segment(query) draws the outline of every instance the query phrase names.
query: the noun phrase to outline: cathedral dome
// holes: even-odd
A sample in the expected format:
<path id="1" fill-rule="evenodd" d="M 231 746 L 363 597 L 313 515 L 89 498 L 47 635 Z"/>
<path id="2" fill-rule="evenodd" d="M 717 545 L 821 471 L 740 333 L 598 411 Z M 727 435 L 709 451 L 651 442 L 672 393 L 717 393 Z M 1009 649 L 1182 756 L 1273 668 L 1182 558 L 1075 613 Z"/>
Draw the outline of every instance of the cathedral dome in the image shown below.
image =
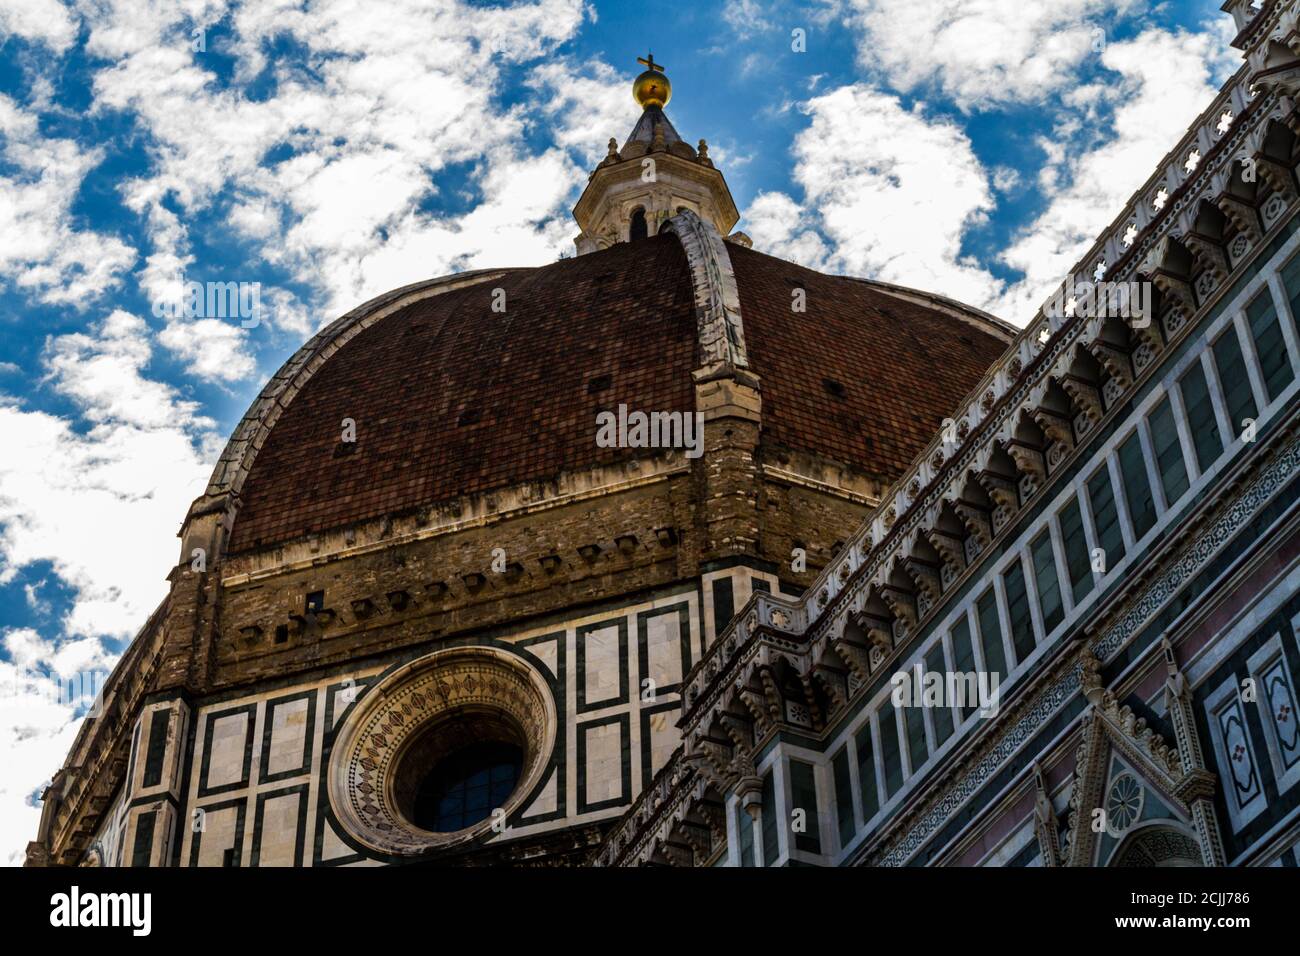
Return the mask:
<path id="1" fill-rule="evenodd" d="M 102 692 L 103 719 L 87 721 L 49 792 L 32 861 L 223 865 L 337 865 L 429 859 L 492 862 L 580 862 L 678 747 L 677 721 L 689 675 L 757 591 L 788 602 L 809 586 L 1012 341 L 1012 330 L 994 317 L 935 295 L 809 269 L 757 251 L 734 227 L 740 215 L 704 141 L 690 147 L 665 116 L 666 85 L 642 91 L 642 114 L 620 149 L 615 139 L 574 207 L 576 255 L 537 267 L 499 267 L 423 280 L 373 298 L 319 330 L 268 382 L 234 430 L 206 488 L 185 517 L 168 595 L 134 640 Z"/>
<path id="2" fill-rule="evenodd" d="M 234 522 L 225 547 L 235 555 L 293 542 L 373 522 L 382 540 L 395 520 L 421 529 L 434 509 L 440 526 L 458 526 L 466 509 L 481 518 L 498 509 L 494 497 L 508 489 L 512 508 L 603 485 L 616 467 L 638 458 L 672 459 L 659 448 L 617 447 L 597 440 L 599 416 L 619 410 L 735 417 L 756 428 L 756 443 L 740 456 L 758 466 L 866 504 L 898 475 L 1011 340 L 1011 328 L 991 316 L 947 299 L 881 283 L 825 274 L 755 251 L 742 233 L 728 234 L 739 218 L 728 187 L 701 140 L 697 149 L 683 141 L 663 111 L 670 87 L 660 65 L 648 56 L 632 90 L 643 111 L 621 150 L 614 139 L 575 207 L 577 256 L 539 267 L 484 270 L 420 282 L 375 298 L 321 330 L 273 377 L 234 433 L 208 487 L 208 496 L 228 496 Z"/>
<path id="3" fill-rule="evenodd" d="M 647 455 L 647 449 L 600 447 L 595 440 L 598 414 L 625 404 L 629 409 L 685 411 L 695 408 L 695 371 L 705 364 L 698 300 L 707 291 L 682 239 L 669 232 L 543 266 L 473 273 L 411 286 L 369 302 L 318 335 L 273 380 L 234 436 L 214 482 L 238 477 L 239 509 L 229 546 L 232 553 L 251 550 L 436 504 Z M 791 454 L 814 455 L 883 482 L 895 478 L 1006 345 L 1008 336 L 998 321 L 957 304 L 881 284 L 819 273 L 738 245 L 722 242 L 732 273 L 750 373 L 757 378 L 762 404 L 761 455 L 775 462 Z M 351 422 L 356 441 L 341 440 Z"/>

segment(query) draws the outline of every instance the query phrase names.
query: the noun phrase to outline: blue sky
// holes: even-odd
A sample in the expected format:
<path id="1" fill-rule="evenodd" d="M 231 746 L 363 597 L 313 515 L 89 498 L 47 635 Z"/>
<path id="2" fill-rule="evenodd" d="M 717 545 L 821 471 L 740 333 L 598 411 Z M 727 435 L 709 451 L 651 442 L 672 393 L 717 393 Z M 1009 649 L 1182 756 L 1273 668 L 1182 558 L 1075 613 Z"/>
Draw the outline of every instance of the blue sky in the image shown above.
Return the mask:
<path id="1" fill-rule="evenodd" d="M 0 695 L 0 861 L 17 862 L 38 821 L 34 796 L 63 758 L 84 706 L 52 696 L 53 681 L 108 668 L 164 593 L 181 517 L 202 487 L 225 438 L 268 376 L 318 327 L 386 288 L 464 268 L 545 263 L 572 251 L 570 208 L 611 135 L 623 140 L 638 117 L 629 89 L 649 48 L 674 82 L 668 114 L 687 140 L 707 139 L 758 249 L 833 272 L 870 276 L 955 296 L 1022 325 L 1240 62 L 1218 0 L 855 0 L 665 4 L 403 0 L 264 1 L 0 0 Z M 179 278 L 259 284 L 262 323 L 168 314 Z"/>

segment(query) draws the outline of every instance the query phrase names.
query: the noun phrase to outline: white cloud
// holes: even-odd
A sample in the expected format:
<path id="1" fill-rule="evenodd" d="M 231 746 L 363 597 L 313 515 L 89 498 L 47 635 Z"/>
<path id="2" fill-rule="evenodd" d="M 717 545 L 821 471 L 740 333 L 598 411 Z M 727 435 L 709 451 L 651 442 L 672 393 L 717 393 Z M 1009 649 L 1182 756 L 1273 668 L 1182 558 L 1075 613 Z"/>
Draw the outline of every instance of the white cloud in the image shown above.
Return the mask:
<path id="1" fill-rule="evenodd" d="M 73 140 L 42 137 L 36 116 L 0 93 L 0 133 L 4 159 L 15 167 L 15 173 L 0 176 L 0 289 L 6 276 L 12 277 L 18 287 L 43 302 L 83 307 L 119 284 L 121 275 L 135 260 L 135 250 L 116 237 L 77 228 L 70 211 L 84 178 L 102 159 L 103 150 L 85 149 Z"/>
<path id="2" fill-rule="evenodd" d="M 82 409 L 83 430 L 69 420 L 39 411 L 27 411 L 11 401 L 0 408 L 0 580 L 12 579 L 18 569 L 39 561 L 51 561 L 55 574 L 77 592 L 62 623 L 66 634 L 127 636 L 137 629 L 166 591 L 165 573 L 178 560 L 175 534 L 191 500 L 202 492 L 213 456 L 213 424 L 169 386 L 142 377 L 150 355 L 143 321 L 117 311 L 92 335 L 78 333 L 55 338 L 49 343 L 44 361 L 54 388 Z"/>
<path id="3" fill-rule="evenodd" d="M 0 44 L 9 36 L 17 36 L 41 43 L 58 52 L 65 50 L 76 40 L 77 26 L 69 9 L 58 0 L 0 0 Z"/>
<path id="4" fill-rule="evenodd" d="M 770 5 L 757 0 L 733 0 L 723 5 L 723 19 L 741 40 L 748 39 L 757 33 L 771 29 L 773 25 L 765 14 Z"/>
<path id="5" fill-rule="evenodd" d="M 803 189 L 803 202 L 773 191 L 757 197 L 746 212 L 746 228 L 759 248 L 819 268 L 876 278 L 944 294 L 988 310 L 1017 324 L 1026 324 L 1041 304 L 1210 101 L 1237 61 L 1219 30 L 1196 34 L 1152 29 L 1124 42 L 1108 44 L 1102 57 L 1102 76 L 1063 94 L 1052 136 L 1037 143 L 1046 161 L 1033 180 L 1008 166 L 986 171 L 962 129 L 947 120 L 932 118 L 921 105 L 905 111 L 898 99 L 861 84 L 841 87 L 803 105 L 812 122 L 795 138 L 793 179 Z M 993 259 L 977 261 L 960 250 L 971 229 L 984 223 L 996 208 L 992 192 L 1024 191 L 1033 181 L 1046 206 L 996 258 L 1020 276 L 1009 284 L 992 274 Z"/>
<path id="6" fill-rule="evenodd" d="M 777 191 L 758 194 L 746 211 L 742 227 L 762 250 L 813 268 L 821 269 L 826 268 L 829 252 L 826 242 L 808 226 L 811 221 L 804 209 L 786 194 Z"/>
<path id="7" fill-rule="evenodd" d="M 530 73 L 530 85 L 545 89 L 541 110 L 548 123 L 548 136 L 558 146 L 575 151 L 588 168 L 592 168 L 607 155 L 608 140 L 613 137 L 620 146 L 635 124 L 637 108 L 630 92 L 630 76 L 624 76 L 607 64 L 597 62 L 579 66 L 567 60 L 554 60 L 535 67 Z"/>
<path id="8" fill-rule="evenodd" d="M 42 639 L 30 629 L 14 629 L 6 632 L 2 642 L 6 651 L 15 657 L 15 661 L 0 659 L 0 758 L 6 770 L 0 777 L 0 805 L 5 809 L 0 815 L 0 864 L 14 866 L 22 864 L 26 846 L 36 835 L 40 817 L 39 795 L 75 739 L 78 723 L 73 703 L 62 698 L 58 680 L 27 662 L 18 663 L 17 658 L 29 658 Z"/>
<path id="9" fill-rule="evenodd" d="M 236 380 L 250 377 L 256 370 L 256 364 L 246 350 L 248 332 L 241 327 L 216 318 L 204 318 L 192 320 L 179 320 L 168 324 L 158 336 L 159 342 L 187 362 L 187 370 L 206 381 Z"/>
<path id="10" fill-rule="evenodd" d="M 1012 167 L 1003 165 L 995 168 L 992 172 L 992 180 L 994 189 L 1001 194 L 1011 192 L 1018 188 L 1021 182 L 1021 177 L 1019 171 Z"/>
<path id="11" fill-rule="evenodd" d="M 24 593 L 28 606 L 39 615 L 47 615 L 51 608 L 50 602 L 41 596 L 40 592 L 42 587 L 46 584 L 47 580 L 24 584 Z"/>
<path id="12" fill-rule="evenodd" d="M 97 424 L 122 424 L 141 429 L 157 430 L 189 425 L 208 426 L 212 422 L 197 417 L 197 403 L 179 400 L 172 386 L 143 377 L 142 373 L 151 358 L 147 327 L 143 320 L 122 310 L 116 310 L 103 321 L 93 334 L 74 333 L 51 339 L 47 346 L 44 362 L 57 390 L 75 400 L 87 420 Z"/>
<path id="13" fill-rule="evenodd" d="M 1143 0 L 929 0 L 848 0 L 843 9 L 845 20 L 857 33 L 859 64 L 869 70 L 880 70 L 893 87 L 907 91 L 926 84 L 935 86 L 962 107 L 974 109 L 1015 101 L 1040 101 L 1074 83 L 1078 66 L 1105 46 L 1108 29 L 1120 18 L 1147 7 Z"/>
<path id="14" fill-rule="evenodd" d="M 1019 325 L 1024 323 L 1121 210 L 1217 92 L 1224 75 L 1237 65 L 1237 56 L 1226 48 L 1221 33 L 1175 33 L 1151 29 L 1126 42 L 1109 44 L 1102 59 L 1108 76 L 1079 90 L 1069 99 L 1074 108 L 1059 119 L 1054 139 L 1039 143 L 1048 158 L 1038 182 L 1050 199 L 1045 210 L 1023 229 L 1001 258 L 1006 264 L 1025 276 L 993 306 Z"/>
<path id="15" fill-rule="evenodd" d="M 147 286 L 167 279 L 189 259 L 191 220 L 213 210 L 213 202 L 233 183 L 239 188 L 227 225 L 258 244 L 266 261 L 289 270 L 295 281 L 320 291 L 329 317 L 391 287 L 437 274 L 483 250 L 495 250 L 494 264 L 535 264 L 553 259 L 569 240 L 572 227 L 558 228 L 567 217 L 568 191 L 580 184 L 582 171 L 546 152 L 531 157 L 522 144 L 533 102 L 504 111 L 495 101 L 503 64 L 533 59 L 572 36 L 586 16 L 582 0 L 544 0 L 491 8 L 421 0 L 366 6 L 343 0 L 301 6 L 287 2 L 241 6 L 229 17 L 234 36 L 223 51 L 235 56 L 235 83 L 222 87 L 215 82 L 202 53 L 191 54 L 185 12 L 136 0 L 118 0 L 89 14 L 89 52 L 112 61 L 95 76 L 96 109 L 130 110 L 154 139 L 152 171 L 125 189 L 129 204 L 148 219 L 154 249 L 144 278 Z M 525 226 L 484 233 L 478 211 L 438 216 L 420 208 L 442 188 L 441 175 L 455 167 L 468 168 L 489 212 L 501 197 L 492 190 L 527 167 L 563 177 L 557 185 L 542 184 L 550 205 Z M 311 48 L 313 73 L 263 58 L 263 46 L 286 36 Z M 595 64 L 579 88 L 591 126 L 598 125 L 590 105 L 610 103 L 607 69 Z M 577 121 L 556 137 L 562 147 L 599 148 L 609 131 L 594 144 L 578 142 L 586 128 Z M 273 95 L 254 99 L 247 96 L 246 83 L 274 74 Z M 430 258 L 402 256 L 401 249 L 438 250 L 442 236 L 457 250 Z M 273 165 L 263 164 L 268 151 L 287 145 L 293 155 Z M 189 346 L 198 334 L 170 332 L 164 344 Z M 200 365 L 213 368 L 225 357 L 212 357 Z M 167 199 L 180 216 L 168 217 Z"/>
<path id="16" fill-rule="evenodd" d="M 179 557 L 175 534 L 191 500 L 201 493 L 218 449 L 212 423 L 171 387 L 144 377 L 150 354 L 144 322 L 118 310 L 91 333 L 77 333 L 50 339 L 43 358 L 49 384 L 82 411 L 78 423 L 41 411 L 27 411 L 12 398 L 0 397 L 0 582 L 11 581 L 22 567 L 49 561 L 55 575 L 75 592 L 56 636 L 46 637 L 27 627 L 5 631 L 0 669 L 0 765 L 0 861 L 20 864 L 26 843 L 35 836 L 39 815 L 38 793 L 69 750 L 87 700 L 69 700 L 59 681 L 111 668 L 115 660 L 102 639 L 130 637 L 142 624 L 167 590 L 166 574 Z M 38 586 L 28 589 L 28 597 L 39 605 Z"/>
<path id="17" fill-rule="evenodd" d="M 825 269 L 915 286 L 976 303 L 986 301 L 998 291 L 994 278 L 960 251 L 965 230 L 983 221 L 993 207 L 989 179 L 964 132 L 952 122 L 929 117 L 921 106 L 907 111 L 898 99 L 861 84 L 841 87 L 804 105 L 812 123 L 796 137 L 794 179 L 803 189 L 803 204 L 771 192 L 758 198 L 748 212 L 745 227 L 760 249 Z"/>
<path id="18" fill-rule="evenodd" d="M 8 659 L 0 659 L 0 763 L 6 768 L 0 779 L 0 865 L 21 865 L 27 843 L 35 837 L 40 819 L 39 795 L 75 739 L 80 720 L 116 659 L 98 638 L 47 639 L 31 628 L 13 628 L 0 632 L 0 647 Z"/>

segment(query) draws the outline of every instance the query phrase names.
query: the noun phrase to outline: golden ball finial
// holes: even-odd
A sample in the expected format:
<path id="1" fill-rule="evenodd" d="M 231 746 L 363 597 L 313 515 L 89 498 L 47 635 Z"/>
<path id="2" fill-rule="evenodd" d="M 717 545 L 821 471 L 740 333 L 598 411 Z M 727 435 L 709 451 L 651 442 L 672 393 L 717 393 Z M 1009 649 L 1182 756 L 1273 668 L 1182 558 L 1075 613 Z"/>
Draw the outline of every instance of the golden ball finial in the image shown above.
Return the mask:
<path id="1" fill-rule="evenodd" d="M 645 109 L 652 107 L 664 107 L 671 97 L 671 83 L 662 71 L 663 65 L 655 63 L 652 54 L 648 54 L 647 58 L 638 58 L 638 62 L 644 65 L 648 68 L 635 78 L 633 85 L 633 97 Z"/>

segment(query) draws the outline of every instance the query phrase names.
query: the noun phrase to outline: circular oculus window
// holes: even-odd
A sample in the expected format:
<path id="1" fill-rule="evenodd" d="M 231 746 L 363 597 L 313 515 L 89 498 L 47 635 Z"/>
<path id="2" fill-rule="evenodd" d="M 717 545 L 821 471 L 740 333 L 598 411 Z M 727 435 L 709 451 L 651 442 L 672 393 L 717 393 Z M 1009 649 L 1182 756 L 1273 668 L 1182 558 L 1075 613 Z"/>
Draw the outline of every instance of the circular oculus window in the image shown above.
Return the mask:
<path id="1" fill-rule="evenodd" d="M 493 647 L 463 647 L 440 651 L 405 665 L 365 692 L 337 735 L 330 757 L 329 795 L 336 818 L 355 840 L 379 852 L 399 856 L 415 856 L 472 842 L 490 832 L 495 821 L 509 816 L 540 783 L 554 747 L 557 720 L 551 689 L 538 672 L 519 657 Z"/>

